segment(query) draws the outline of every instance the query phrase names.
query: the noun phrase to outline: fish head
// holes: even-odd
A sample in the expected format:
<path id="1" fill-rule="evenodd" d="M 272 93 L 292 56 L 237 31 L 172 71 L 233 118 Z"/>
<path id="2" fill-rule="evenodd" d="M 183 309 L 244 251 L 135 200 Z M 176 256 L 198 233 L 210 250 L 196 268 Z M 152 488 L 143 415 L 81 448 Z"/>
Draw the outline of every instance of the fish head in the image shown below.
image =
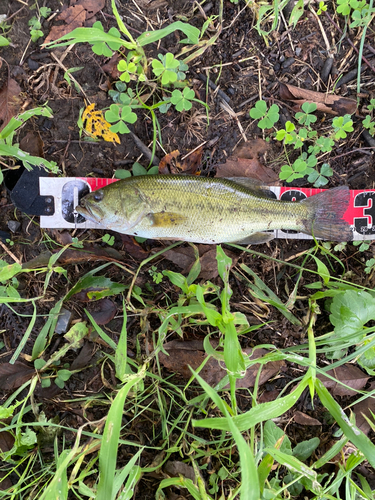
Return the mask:
<path id="1" fill-rule="evenodd" d="M 137 225 L 140 221 L 149 211 L 149 207 L 140 190 L 135 186 L 120 181 L 92 192 L 85 196 L 80 201 L 80 205 L 76 207 L 76 211 L 87 219 L 103 226 L 103 228 L 112 229 L 119 232 L 125 232 Z"/>

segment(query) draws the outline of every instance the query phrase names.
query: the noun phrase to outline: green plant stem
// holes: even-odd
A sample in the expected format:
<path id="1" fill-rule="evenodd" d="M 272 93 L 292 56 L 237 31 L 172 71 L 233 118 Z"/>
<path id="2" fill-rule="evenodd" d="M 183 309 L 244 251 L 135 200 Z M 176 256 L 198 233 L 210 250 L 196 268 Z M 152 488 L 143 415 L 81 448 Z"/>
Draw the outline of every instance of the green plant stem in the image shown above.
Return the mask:
<path id="1" fill-rule="evenodd" d="M 309 383 L 311 399 L 312 403 L 313 403 L 315 389 L 316 371 L 316 347 L 313 327 L 315 324 L 318 310 L 319 312 L 319 307 L 315 300 L 309 300 L 310 310 L 310 318 L 307 330 L 308 337 L 309 351 L 309 362 L 310 366 L 308 370 L 310 377 Z"/>
<path id="2" fill-rule="evenodd" d="M 363 53 L 363 49 L 365 41 L 367 29 L 372 16 L 373 2 L 373 0 L 370 0 L 370 2 L 367 16 L 366 16 L 369 22 L 364 25 L 363 31 L 360 43 L 359 52 L 358 63 L 357 84 L 357 94 L 359 95 L 361 90 L 360 86 L 361 74 L 361 68 Z M 359 97 L 357 97 L 358 102 L 359 101 Z"/>

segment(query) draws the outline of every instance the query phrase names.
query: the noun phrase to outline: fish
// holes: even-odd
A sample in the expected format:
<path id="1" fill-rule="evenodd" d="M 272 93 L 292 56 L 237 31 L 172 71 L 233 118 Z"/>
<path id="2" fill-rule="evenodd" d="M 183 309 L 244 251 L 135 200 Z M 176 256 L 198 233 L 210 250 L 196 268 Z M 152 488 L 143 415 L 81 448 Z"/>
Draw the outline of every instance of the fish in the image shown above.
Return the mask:
<path id="1" fill-rule="evenodd" d="M 244 178 L 211 178 L 183 175 L 145 175 L 130 177 L 116 182 L 88 194 L 82 198 L 75 210 L 87 219 L 99 224 L 105 229 L 150 239 L 169 240 L 178 240 L 208 244 L 232 243 L 245 244 L 255 244 L 267 242 L 274 237 L 273 229 L 293 230 L 311 235 L 320 239 L 343 242 L 352 240 L 352 231 L 349 224 L 342 218 L 349 204 L 349 189 L 345 186 L 330 189 L 298 202 L 278 201 L 271 192 L 252 179 Z"/>

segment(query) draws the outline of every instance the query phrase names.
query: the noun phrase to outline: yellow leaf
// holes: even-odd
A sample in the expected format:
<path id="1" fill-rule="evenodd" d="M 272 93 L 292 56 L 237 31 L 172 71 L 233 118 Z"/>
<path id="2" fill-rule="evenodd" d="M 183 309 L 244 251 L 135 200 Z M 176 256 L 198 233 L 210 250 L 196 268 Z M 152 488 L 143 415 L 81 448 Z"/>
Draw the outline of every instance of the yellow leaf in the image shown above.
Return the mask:
<path id="1" fill-rule="evenodd" d="M 110 142 L 115 142 L 120 144 L 120 140 L 118 135 L 110 131 L 111 124 L 106 121 L 101 110 L 94 111 L 95 103 L 92 103 L 86 107 L 82 115 L 82 121 L 84 125 L 84 130 L 90 135 L 94 137 L 102 137 L 105 141 Z"/>

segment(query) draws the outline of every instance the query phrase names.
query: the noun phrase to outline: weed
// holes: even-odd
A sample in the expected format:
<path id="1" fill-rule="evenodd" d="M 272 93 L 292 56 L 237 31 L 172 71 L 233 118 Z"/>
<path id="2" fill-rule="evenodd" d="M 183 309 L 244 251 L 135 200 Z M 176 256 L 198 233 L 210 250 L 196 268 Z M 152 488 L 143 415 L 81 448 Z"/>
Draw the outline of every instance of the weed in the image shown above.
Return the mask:
<path id="1" fill-rule="evenodd" d="M 44 35 L 43 31 L 41 31 L 41 24 L 43 19 L 48 17 L 51 13 L 51 9 L 44 6 L 39 8 L 38 4 L 36 2 L 35 7 L 37 10 L 37 15 L 32 17 L 28 22 L 30 31 L 31 41 L 33 42 L 37 42 L 39 38 L 43 37 Z"/>
<path id="2" fill-rule="evenodd" d="M 316 104 L 306 102 L 301 105 L 302 111 L 295 114 L 295 118 L 298 124 L 298 129 L 292 121 L 287 121 L 284 128 L 277 129 L 275 125 L 279 118 L 279 108 L 275 103 L 268 109 L 266 101 L 258 101 L 250 111 L 250 116 L 255 119 L 260 119 L 257 126 L 262 129 L 274 128 L 275 132 L 274 136 L 277 141 L 283 142 L 288 164 L 282 166 L 279 175 L 280 179 L 289 183 L 299 178 L 307 177 L 308 181 L 318 188 L 325 186 L 328 182 L 329 177 L 333 176 L 333 171 L 328 163 L 322 163 L 320 170 L 316 169 L 318 162 L 317 155 L 332 151 L 335 141 L 346 138 L 348 133 L 353 131 L 353 122 L 350 115 L 332 118 L 332 132 L 327 136 L 319 136 L 316 131 L 310 126 L 318 120 L 314 113 L 317 108 Z M 287 146 L 300 150 L 299 157 L 291 163 Z M 302 148 L 308 150 L 303 152 Z"/>
<path id="3" fill-rule="evenodd" d="M 152 266 L 148 271 L 148 272 L 152 278 L 154 283 L 156 284 L 160 284 L 162 282 L 163 278 L 163 274 L 157 271 L 157 267 L 156 266 Z"/>
<path id="4" fill-rule="evenodd" d="M 95 54 L 109 57 L 113 55 L 113 51 L 118 51 L 121 56 L 116 68 L 120 71 L 119 81 L 114 84 L 116 90 L 110 90 L 109 94 L 114 102 L 105 113 L 106 120 L 111 124 L 110 131 L 113 135 L 130 133 L 128 124 L 134 124 L 138 118 L 135 112 L 139 108 L 151 113 L 154 129 L 153 153 L 156 146 L 156 139 L 159 128 L 155 111 L 166 112 L 171 104 L 180 112 L 191 110 L 193 100 L 207 108 L 205 103 L 195 98 L 194 91 L 188 88 L 188 84 L 186 80 L 187 62 L 177 59 L 172 53 L 158 54 L 157 58 L 151 60 L 147 57 L 143 48 L 147 45 L 158 41 L 177 30 L 181 31 L 188 37 L 181 41 L 189 45 L 202 45 L 197 53 L 201 54 L 205 44 L 199 41 L 205 30 L 201 31 L 189 24 L 178 21 L 162 29 L 143 33 L 135 41 L 119 16 L 114 0 L 112 0 L 112 9 L 118 25 L 118 29 L 113 27 L 106 33 L 101 22 L 97 21 L 92 28 L 78 28 L 65 35 L 58 40 L 47 45 L 49 48 L 85 42 L 90 43 Z M 146 104 L 151 94 L 155 95 L 152 104 Z M 137 85 L 135 90 L 126 87 L 133 82 Z M 150 71 L 155 75 L 155 80 L 150 79 Z M 147 86 L 153 88 L 150 95 L 147 91 Z M 185 60 L 192 60 L 195 56 L 190 56 Z M 164 95 L 155 92 L 156 87 Z M 172 87 L 183 87 L 182 93 L 179 89 Z M 128 40 L 121 38 L 122 33 Z M 113 137 L 104 140 L 114 140 Z"/>
<path id="5" fill-rule="evenodd" d="M 115 241 L 115 237 L 112 235 L 110 235 L 107 233 L 103 235 L 102 240 L 102 241 L 110 246 L 113 246 Z"/>
<path id="6" fill-rule="evenodd" d="M 34 116 L 39 116 L 52 117 L 52 110 L 47 106 L 43 106 L 26 111 L 20 114 L 16 117 L 12 117 L 8 124 L 3 129 L 0 133 L 0 157 L 3 156 L 15 158 L 18 163 L 22 163 L 26 169 L 31 170 L 33 166 L 39 166 L 47 169 L 54 173 L 58 173 L 57 164 L 38 157 L 32 156 L 21 150 L 17 144 L 13 145 L 16 132 L 23 126 L 25 122 Z M 0 169 L 0 184 L 3 180 L 3 174 Z"/>

